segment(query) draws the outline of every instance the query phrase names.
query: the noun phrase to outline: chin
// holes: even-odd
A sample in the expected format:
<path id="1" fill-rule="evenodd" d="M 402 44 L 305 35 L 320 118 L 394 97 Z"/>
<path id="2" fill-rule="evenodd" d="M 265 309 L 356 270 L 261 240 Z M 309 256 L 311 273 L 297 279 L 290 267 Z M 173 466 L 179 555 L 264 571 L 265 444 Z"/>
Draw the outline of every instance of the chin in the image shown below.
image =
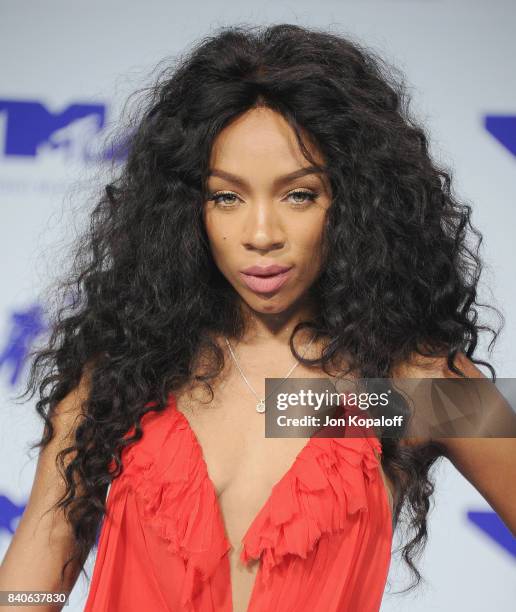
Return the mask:
<path id="1" fill-rule="evenodd" d="M 257 309 L 256 307 L 255 309 L 262 313 L 267 314 L 278 314 L 287 309 L 284 305 L 279 305 L 271 303 L 260 304 Z"/>
<path id="2" fill-rule="evenodd" d="M 279 314 L 288 308 L 290 304 L 285 299 L 279 299 L 279 295 L 265 296 L 267 295 L 259 296 L 255 296 L 250 300 L 245 300 L 248 306 L 255 311 L 264 314 Z"/>

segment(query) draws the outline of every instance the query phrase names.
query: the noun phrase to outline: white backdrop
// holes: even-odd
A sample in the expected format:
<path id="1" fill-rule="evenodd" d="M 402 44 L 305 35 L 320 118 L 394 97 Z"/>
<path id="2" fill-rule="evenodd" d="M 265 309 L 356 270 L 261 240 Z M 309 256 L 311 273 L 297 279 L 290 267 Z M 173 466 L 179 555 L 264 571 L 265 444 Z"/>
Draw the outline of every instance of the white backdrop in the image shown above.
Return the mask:
<path id="1" fill-rule="evenodd" d="M 483 253 L 486 263 L 481 299 L 500 307 L 507 321 L 492 360 L 500 377 L 514 377 L 516 362 L 516 334 L 513 229 L 516 225 L 516 72 L 516 3 L 512 0 L 381 0 L 261 3 L 234 0 L 202 2 L 91 0 L 87 2 L 0 0 L 0 403 L 0 557 L 4 553 L 29 494 L 35 467 L 35 453 L 28 454 L 28 446 L 39 434 L 42 426 L 30 404 L 14 404 L 13 397 L 22 389 L 27 373 L 24 358 L 28 349 L 44 335 L 45 319 L 40 293 L 61 266 L 75 227 L 86 222 L 91 192 L 89 153 L 97 146 L 105 128 L 115 123 L 127 95 L 144 85 L 157 62 L 180 51 L 217 26 L 238 23 L 253 24 L 287 22 L 332 28 L 373 48 L 405 73 L 413 97 L 412 110 L 430 130 L 432 155 L 452 171 L 457 195 L 474 206 L 473 222 L 484 234 Z M 419 566 L 426 582 L 408 597 L 391 594 L 407 585 L 402 562 L 394 555 L 382 612 L 401 612 L 515 610 L 516 593 L 516 542 L 506 533 L 495 533 L 496 517 L 488 504 L 445 459 L 435 468 L 438 483 L 429 525 L 430 540 Z M 87 586 L 81 577 L 72 595 L 69 610 L 82 610 Z M 481 528 L 467 513 L 483 512 L 487 527 Z"/>

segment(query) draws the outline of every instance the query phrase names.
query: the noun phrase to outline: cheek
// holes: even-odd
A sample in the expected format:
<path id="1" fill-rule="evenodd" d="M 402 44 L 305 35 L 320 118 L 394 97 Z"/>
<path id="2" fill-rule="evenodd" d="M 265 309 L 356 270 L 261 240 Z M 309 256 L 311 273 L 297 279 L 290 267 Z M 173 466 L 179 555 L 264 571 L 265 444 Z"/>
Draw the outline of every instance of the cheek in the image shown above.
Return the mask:
<path id="1" fill-rule="evenodd" d="M 205 230 L 210 243 L 213 250 L 217 249 L 224 245 L 224 244 L 227 239 L 227 231 L 224 231 L 224 228 L 222 224 L 215 222 L 211 215 L 207 213 L 204 220 Z"/>
<path id="2" fill-rule="evenodd" d="M 213 258 L 214 258 L 215 262 L 220 269 L 225 269 L 227 264 L 231 259 L 231 255 L 233 250 L 232 245 L 231 235 L 221 227 L 218 227 L 213 225 L 207 224 L 206 229 Z"/>
<path id="3" fill-rule="evenodd" d="M 307 224 L 297 232 L 296 241 L 299 253 L 307 260 L 313 260 L 314 265 L 318 260 L 322 251 L 323 233 L 323 229 L 317 225 L 311 225 Z"/>
<path id="4" fill-rule="evenodd" d="M 219 264 L 225 260 L 227 255 L 227 244 L 226 236 L 222 235 L 216 236 L 210 236 L 210 242 L 212 253 L 218 264 Z"/>
<path id="5" fill-rule="evenodd" d="M 225 249 L 230 243 L 230 241 L 227 234 L 222 233 L 220 234 L 215 234 L 212 238 L 212 243 L 215 248 L 220 249 L 218 250 Z"/>

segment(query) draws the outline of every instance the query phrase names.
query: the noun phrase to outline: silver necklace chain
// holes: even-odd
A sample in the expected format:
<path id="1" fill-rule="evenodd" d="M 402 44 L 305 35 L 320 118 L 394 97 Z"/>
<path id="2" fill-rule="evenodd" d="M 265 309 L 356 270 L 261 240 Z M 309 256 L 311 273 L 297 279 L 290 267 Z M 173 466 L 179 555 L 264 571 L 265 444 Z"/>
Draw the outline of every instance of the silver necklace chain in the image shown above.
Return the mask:
<path id="1" fill-rule="evenodd" d="M 227 337 L 225 337 L 225 340 L 231 355 L 243 379 L 251 391 L 258 400 L 256 407 L 256 411 L 260 413 L 265 413 L 265 402 L 289 377 L 299 364 L 299 360 L 294 364 L 285 377 L 266 397 L 262 398 L 258 395 L 244 374 L 240 366 Z M 308 350 L 315 339 L 316 335 L 315 334 L 302 354 L 303 359 Z"/>

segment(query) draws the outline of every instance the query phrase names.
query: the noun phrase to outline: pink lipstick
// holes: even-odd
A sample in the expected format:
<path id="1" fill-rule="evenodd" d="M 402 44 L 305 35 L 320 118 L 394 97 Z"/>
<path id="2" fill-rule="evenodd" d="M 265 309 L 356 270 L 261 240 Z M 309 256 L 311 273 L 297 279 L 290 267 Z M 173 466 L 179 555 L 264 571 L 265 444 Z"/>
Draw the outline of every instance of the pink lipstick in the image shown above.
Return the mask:
<path id="1" fill-rule="evenodd" d="M 289 278 L 291 267 L 273 264 L 268 266 L 252 266 L 240 271 L 240 275 L 247 286 L 252 290 L 258 293 L 270 293 L 278 290 Z"/>

